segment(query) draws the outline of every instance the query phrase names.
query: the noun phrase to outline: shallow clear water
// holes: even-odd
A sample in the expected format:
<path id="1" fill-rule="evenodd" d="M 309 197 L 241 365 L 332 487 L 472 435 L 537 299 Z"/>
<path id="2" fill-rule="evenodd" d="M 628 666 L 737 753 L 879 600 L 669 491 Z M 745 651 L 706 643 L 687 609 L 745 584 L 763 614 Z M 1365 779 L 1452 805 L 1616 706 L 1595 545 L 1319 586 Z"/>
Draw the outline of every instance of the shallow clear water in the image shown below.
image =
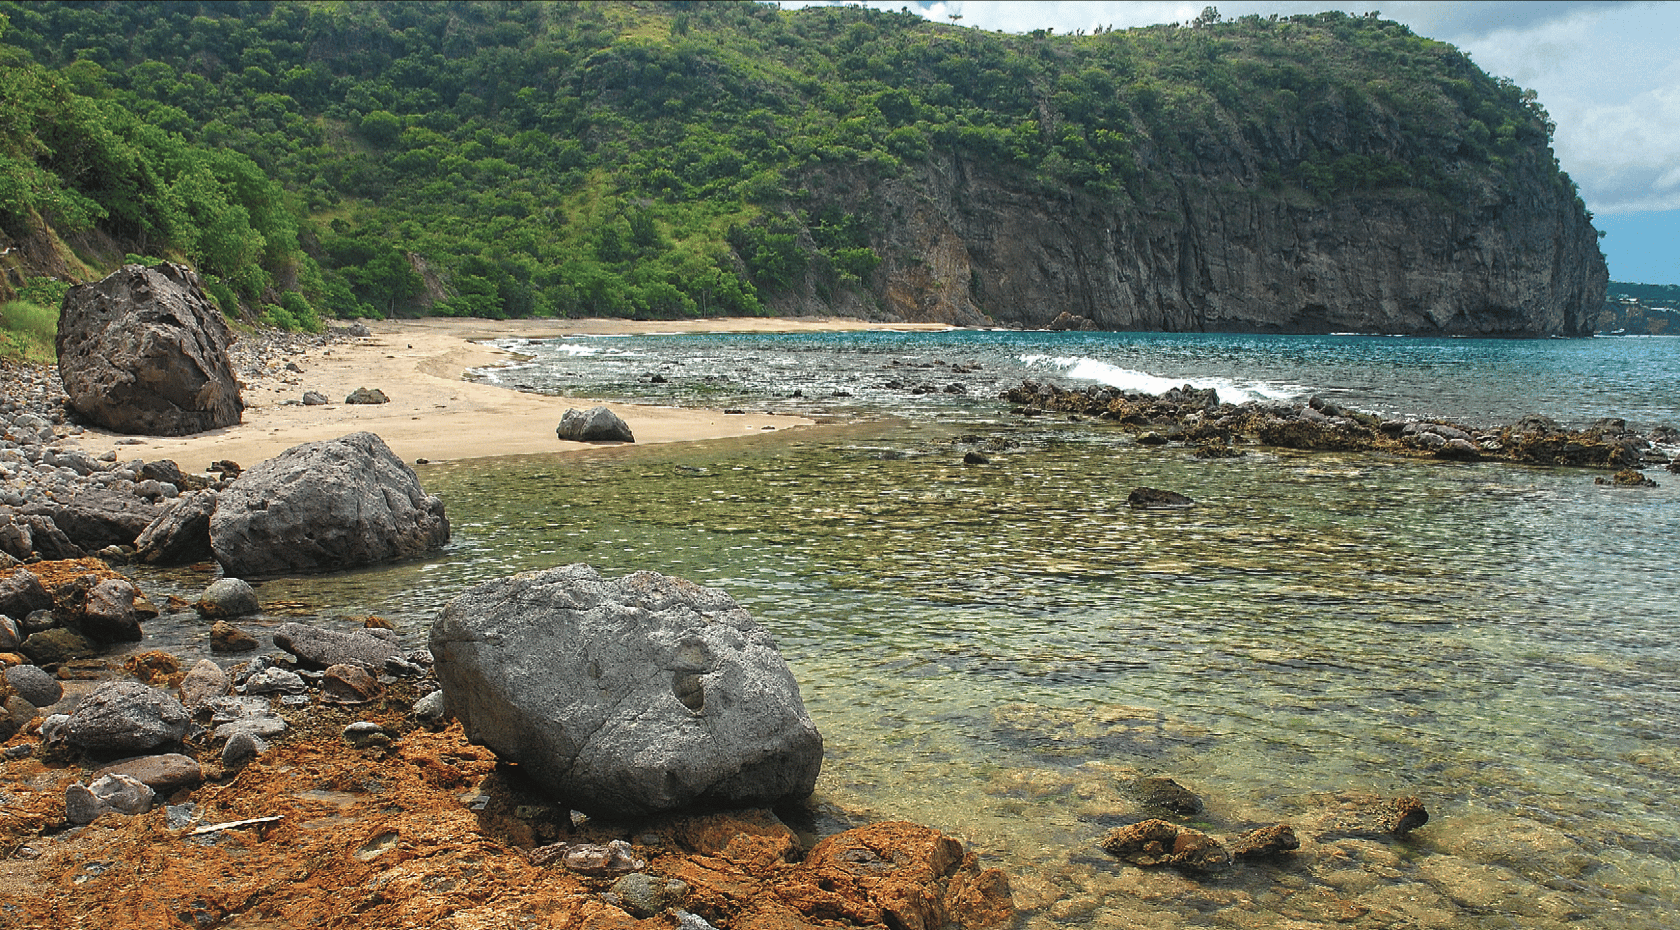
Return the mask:
<path id="1" fill-rule="evenodd" d="M 455 538 L 438 557 L 354 575 L 268 582 L 259 594 L 330 614 L 381 613 L 419 642 L 439 605 L 469 585 L 511 572 L 587 560 L 607 575 L 651 568 L 727 589 L 776 636 L 828 746 L 818 798 L 874 816 L 913 819 L 954 832 L 1011 874 L 1026 926 L 1667 927 L 1680 907 L 1680 650 L 1675 641 L 1680 479 L 1654 472 L 1662 488 L 1632 491 L 1594 486 L 1593 473 L 1284 452 L 1205 462 L 1176 447 L 1142 447 L 1105 425 L 1014 419 L 984 393 L 916 395 L 871 386 L 910 363 L 983 366 L 956 378 L 1007 380 L 1042 363 L 988 333 L 972 341 L 877 335 L 812 339 L 787 352 L 799 365 L 736 359 L 725 402 L 779 405 L 847 389 L 857 410 L 913 414 L 742 440 L 425 467 L 421 479 L 447 502 Z M 1440 362 L 1416 383 L 1376 374 L 1346 390 L 1351 400 L 1389 395 L 1398 413 L 1437 400 L 1450 415 L 1508 420 L 1534 409 L 1565 419 L 1672 420 L 1673 367 L 1652 401 L 1642 387 L 1680 342 L 1593 341 L 1483 344 L 1475 371 Z M 1288 819 L 1309 835 L 1331 792 L 1420 795 L 1433 819 L 1407 843 L 1311 842 L 1298 859 L 1201 883 L 1122 866 L 1095 848 L 1095 839 L 1133 810 L 1120 785 L 1138 774 L 1168 775 L 1204 794 L 1214 833 Z M 1263 366 L 1249 339 L 1108 337 L 1131 346 L 1099 361 L 1171 379 L 1227 378 L 1234 391 L 1332 390 L 1331 373 L 1402 364 L 1379 356 Z M 498 377 L 595 396 L 705 384 L 738 352 L 775 352 L 760 336 L 624 339 L 597 372 L 536 366 Z M 1498 397 L 1486 374 L 1536 351 L 1617 372 L 1622 393 L 1595 408 L 1595 387 L 1555 371 L 1531 376 L 1552 385 L 1542 399 Z M 1142 485 L 1179 490 L 1198 502 L 1190 509 L 1134 511 L 1125 497 Z M 1282 343 L 1306 359 L 1324 339 Z M 645 384 L 660 364 L 684 378 Z M 968 449 L 984 449 L 989 465 L 962 465 Z M 1428 348 L 1450 358 L 1459 340 Z M 1387 340 L 1344 340 L 1362 351 Z"/>

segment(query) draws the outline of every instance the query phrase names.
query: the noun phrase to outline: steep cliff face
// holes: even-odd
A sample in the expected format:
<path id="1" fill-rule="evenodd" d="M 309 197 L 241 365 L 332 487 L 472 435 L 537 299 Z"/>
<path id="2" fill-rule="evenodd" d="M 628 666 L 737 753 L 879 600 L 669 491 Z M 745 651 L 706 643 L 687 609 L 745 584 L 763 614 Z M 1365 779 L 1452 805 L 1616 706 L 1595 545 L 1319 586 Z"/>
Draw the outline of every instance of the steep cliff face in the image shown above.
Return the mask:
<path id="1" fill-rule="evenodd" d="M 991 167 L 948 156 L 931 159 L 906 176 L 881 183 L 855 206 L 876 212 L 883 262 L 872 288 L 883 310 L 908 320 L 1043 326 L 1064 311 L 1087 317 L 1104 329 L 1272 333 L 1355 332 L 1516 337 L 1589 334 L 1609 278 L 1595 232 L 1568 190 L 1543 177 L 1518 177 L 1504 187 L 1483 191 L 1478 202 L 1454 205 L 1414 190 L 1354 193 L 1323 202 L 1298 191 L 1271 192 L 1203 174 L 1163 176 L 1143 203 L 1102 199 L 1021 182 Z M 832 190 L 856 189 L 849 179 L 829 178 Z"/>

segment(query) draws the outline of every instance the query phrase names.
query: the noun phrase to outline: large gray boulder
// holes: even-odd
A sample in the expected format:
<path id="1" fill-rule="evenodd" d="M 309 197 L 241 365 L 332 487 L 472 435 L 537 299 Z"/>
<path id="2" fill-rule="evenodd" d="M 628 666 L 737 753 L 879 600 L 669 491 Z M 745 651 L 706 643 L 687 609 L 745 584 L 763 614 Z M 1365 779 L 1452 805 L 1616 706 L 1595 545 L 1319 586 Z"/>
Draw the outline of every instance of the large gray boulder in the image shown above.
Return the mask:
<path id="1" fill-rule="evenodd" d="M 365 430 L 328 441 L 301 444 L 242 473 L 219 497 L 210 525 L 211 548 L 228 576 L 253 577 L 286 573 L 336 570 L 412 556 L 440 547 L 450 539 L 443 501 L 424 492 L 414 471 L 397 457 L 379 437 Z"/>
<path id="2" fill-rule="evenodd" d="M 240 423 L 244 407 L 226 350 L 233 339 L 221 313 L 203 292 L 195 274 L 184 266 L 166 263 L 150 268 L 128 264 L 99 282 L 73 287 L 66 295 L 56 337 L 60 374 L 71 405 L 84 416 L 103 427 L 120 432 L 167 436 L 191 434 Z"/>
<path id="3" fill-rule="evenodd" d="M 559 439 L 573 441 L 592 442 L 597 441 L 634 442 L 632 431 L 625 421 L 605 406 L 598 406 L 585 410 L 570 408 L 564 413 L 556 431 Z"/>
<path id="4" fill-rule="evenodd" d="M 18 508 L 17 514 L 49 518 L 70 542 L 89 553 L 109 546 L 130 544 L 155 520 L 162 508 L 135 495 L 102 488 L 84 488 L 49 501 Z"/>
<path id="5" fill-rule="evenodd" d="M 612 816 L 633 816 L 694 806 L 753 806 L 809 796 L 821 768 L 823 740 L 804 709 L 797 684 L 770 636 L 725 592 L 648 571 L 606 581 L 588 565 L 573 565 L 495 580 L 475 587 L 448 603 L 431 629 L 430 646 L 448 705 L 472 742 L 488 746 L 578 810 Z"/>

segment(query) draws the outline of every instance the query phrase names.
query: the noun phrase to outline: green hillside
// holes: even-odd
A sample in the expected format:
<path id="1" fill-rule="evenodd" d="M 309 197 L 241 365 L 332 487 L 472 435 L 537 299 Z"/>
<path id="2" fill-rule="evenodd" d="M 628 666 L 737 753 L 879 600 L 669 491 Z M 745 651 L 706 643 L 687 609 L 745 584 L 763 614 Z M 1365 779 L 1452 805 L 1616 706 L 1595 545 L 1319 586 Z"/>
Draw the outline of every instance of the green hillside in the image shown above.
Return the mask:
<path id="1" fill-rule="evenodd" d="M 1082 35 L 1001 35 L 852 7 L 782 11 L 762 3 L 336 2 L 3 3 L 0 39 L 0 236 L 21 244 L 49 229 L 91 265 L 97 250 L 189 259 L 249 307 L 284 322 L 322 310 L 341 316 L 434 313 L 496 317 L 604 315 L 655 317 L 763 313 L 786 309 L 788 296 L 879 308 L 889 284 L 881 264 L 915 259 L 888 253 L 893 210 L 867 200 L 876 185 L 954 160 L 1043 196 L 1159 213 L 1180 176 L 1309 209 L 1351 199 L 1404 199 L 1443 212 L 1474 212 L 1487 191 L 1536 182 L 1574 197 L 1548 148 L 1551 124 L 1530 93 L 1486 75 L 1455 49 L 1371 16 L 1258 17 Z"/>

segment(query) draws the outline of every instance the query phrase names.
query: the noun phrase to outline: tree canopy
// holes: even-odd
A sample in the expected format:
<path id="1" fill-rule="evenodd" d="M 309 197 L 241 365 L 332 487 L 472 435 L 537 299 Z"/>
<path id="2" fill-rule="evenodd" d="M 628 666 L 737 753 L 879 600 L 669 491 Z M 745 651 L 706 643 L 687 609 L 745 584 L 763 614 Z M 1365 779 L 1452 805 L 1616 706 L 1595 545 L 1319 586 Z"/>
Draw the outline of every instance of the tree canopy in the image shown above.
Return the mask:
<path id="1" fill-rule="evenodd" d="M 141 253 L 188 258 L 240 299 L 296 316 L 316 306 L 342 316 L 429 313 L 498 317 L 589 314 L 652 317 L 763 313 L 770 298 L 815 274 L 829 287 L 869 289 L 881 259 L 870 220 L 814 193 L 813 180 L 838 165 L 874 178 L 899 177 L 934 158 L 961 157 L 1059 193 L 1133 201 L 1185 174 L 1215 174 L 1258 195 L 1324 200 L 1405 192 L 1457 209 L 1475 189 L 1538 170 L 1570 189 L 1548 148 L 1552 124 L 1531 93 L 1485 74 L 1455 49 L 1378 18 L 1335 13 L 1222 21 L 1211 9 L 1191 26 L 1012 36 L 848 6 L 785 11 L 757 2 L 201 2 L 0 2 L 0 234 L 21 239 L 30 223 L 47 222 L 62 233 L 97 230 Z"/>

